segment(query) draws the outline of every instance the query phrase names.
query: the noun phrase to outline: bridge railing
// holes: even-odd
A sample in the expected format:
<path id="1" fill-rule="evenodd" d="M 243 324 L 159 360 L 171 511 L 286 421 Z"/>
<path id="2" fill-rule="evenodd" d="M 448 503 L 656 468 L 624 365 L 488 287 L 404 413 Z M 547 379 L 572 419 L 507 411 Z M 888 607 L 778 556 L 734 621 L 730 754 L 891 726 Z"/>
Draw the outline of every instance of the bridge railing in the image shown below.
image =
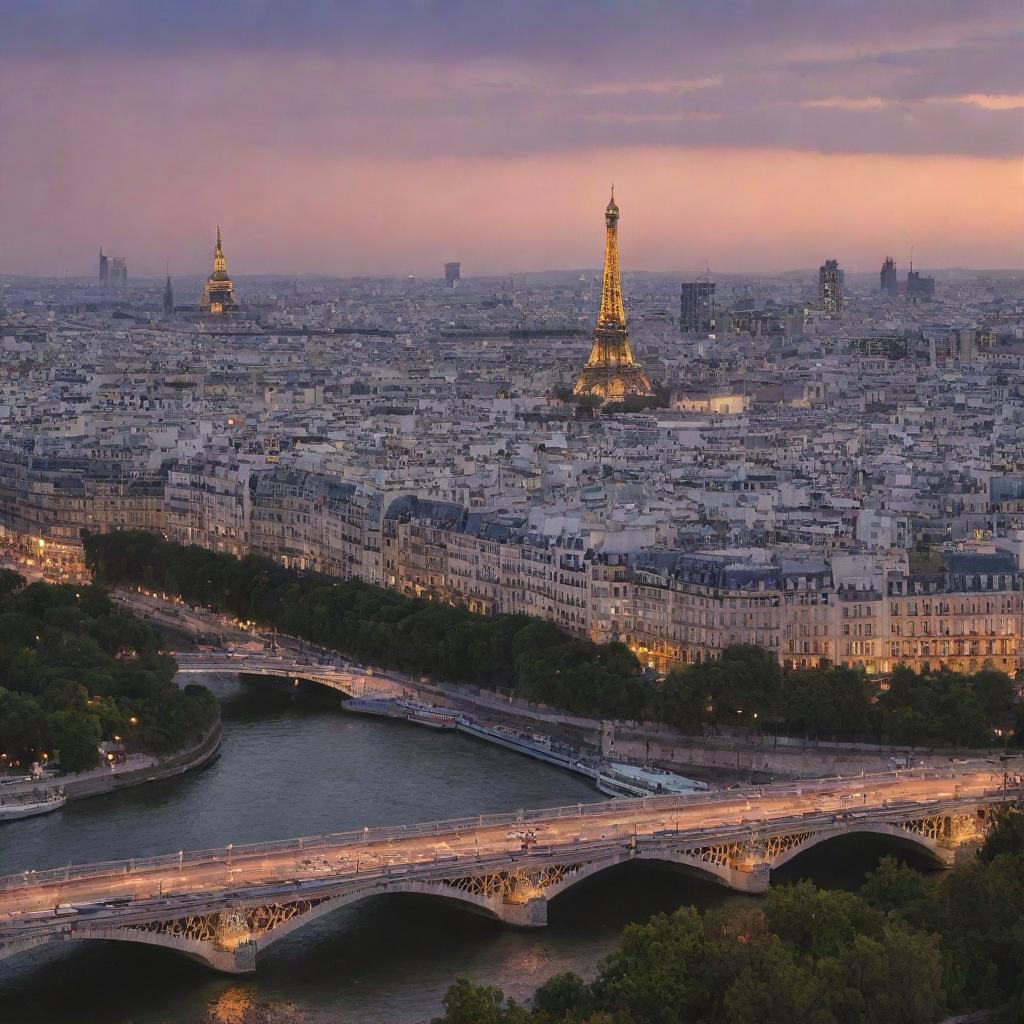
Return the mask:
<path id="1" fill-rule="evenodd" d="M 996 764 L 972 762 L 933 769 L 919 768 L 772 785 L 731 791 L 705 791 L 515 811 L 407 825 L 367 827 L 359 830 L 200 850 L 42 870 L 31 870 L 0 877 L 0 892 L 67 881 L 118 876 L 192 866 L 255 859 L 289 852 L 320 851 L 379 844 L 404 840 L 467 833 L 486 828 L 523 825 L 590 816 L 609 816 L 628 823 L 631 815 L 643 811 L 685 809 L 699 805 L 728 807 L 764 798 L 825 796 L 857 786 L 897 785 L 902 782 L 951 779 L 968 776 L 988 775 L 997 781 L 1011 762 Z M 865 806 L 867 811 L 879 806 L 874 804 Z M 997 784 L 991 792 L 1000 792 Z"/>

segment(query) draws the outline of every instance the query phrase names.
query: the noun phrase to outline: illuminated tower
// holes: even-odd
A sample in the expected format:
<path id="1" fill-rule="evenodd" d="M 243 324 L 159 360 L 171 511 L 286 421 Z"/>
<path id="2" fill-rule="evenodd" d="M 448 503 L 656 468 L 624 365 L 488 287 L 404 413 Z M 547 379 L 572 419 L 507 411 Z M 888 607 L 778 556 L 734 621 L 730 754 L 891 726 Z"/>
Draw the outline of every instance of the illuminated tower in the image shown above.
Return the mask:
<path id="1" fill-rule="evenodd" d="M 574 395 L 595 395 L 606 399 L 617 400 L 629 395 L 649 396 L 653 393 L 648 379 L 634 360 L 626 328 L 621 289 L 617 240 L 617 226 L 620 212 L 612 195 L 605 212 L 606 228 L 606 240 L 600 309 L 595 329 L 592 351 L 574 386 Z"/>
<path id="2" fill-rule="evenodd" d="M 237 310 L 238 306 L 235 300 L 232 283 L 226 271 L 226 260 L 222 246 L 220 230 L 218 225 L 217 232 L 216 245 L 213 262 L 213 272 L 205 285 L 200 305 L 201 311 L 213 314 L 221 314 Z"/>

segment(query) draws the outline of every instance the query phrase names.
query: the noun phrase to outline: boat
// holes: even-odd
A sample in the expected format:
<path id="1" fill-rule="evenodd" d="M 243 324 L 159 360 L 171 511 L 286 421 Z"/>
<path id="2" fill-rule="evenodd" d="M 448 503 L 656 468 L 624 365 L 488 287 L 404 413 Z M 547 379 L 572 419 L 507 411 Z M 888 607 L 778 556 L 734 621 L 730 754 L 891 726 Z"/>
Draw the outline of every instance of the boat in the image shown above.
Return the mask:
<path id="1" fill-rule="evenodd" d="M 399 708 L 394 700 L 383 698 L 354 698 L 345 699 L 342 703 L 342 707 L 349 712 L 382 717 L 402 718 L 406 717 L 405 713 Z"/>
<path id="2" fill-rule="evenodd" d="M 0 823 L 7 822 L 49 813 L 63 807 L 67 800 L 64 788 L 62 786 L 49 789 L 41 793 L 37 790 L 27 793 L 12 795 L 0 795 Z"/>
<path id="3" fill-rule="evenodd" d="M 633 798 L 657 795 L 671 795 L 690 794 L 708 789 L 707 784 L 686 778 L 661 769 L 648 766 L 640 767 L 631 765 L 605 763 L 601 767 L 595 782 L 598 790 L 608 796 L 619 798 Z"/>
<path id="4" fill-rule="evenodd" d="M 596 778 L 597 769 L 575 749 L 553 741 L 546 735 L 524 732 L 498 725 L 483 724 L 464 715 L 458 723 L 458 730 L 473 736 L 565 769 Z"/>
<path id="5" fill-rule="evenodd" d="M 441 707 L 409 699 L 399 699 L 394 702 L 396 707 L 404 709 L 406 719 L 411 722 L 431 728 L 442 729 L 456 729 L 462 716 L 459 712 L 449 708 Z"/>

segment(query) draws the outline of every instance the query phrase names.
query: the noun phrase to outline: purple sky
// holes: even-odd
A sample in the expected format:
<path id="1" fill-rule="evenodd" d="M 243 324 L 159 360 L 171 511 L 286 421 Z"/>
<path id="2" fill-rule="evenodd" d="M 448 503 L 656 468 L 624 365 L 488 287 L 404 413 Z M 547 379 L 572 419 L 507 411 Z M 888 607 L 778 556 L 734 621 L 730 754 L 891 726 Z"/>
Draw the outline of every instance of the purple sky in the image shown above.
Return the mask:
<path id="1" fill-rule="evenodd" d="M 170 0 L 23 0 L 0 9 L 0 273 L 91 273 L 97 245 L 128 257 L 132 274 L 199 273 L 208 265 L 215 222 L 222 223 L 230 270 L 242 273 L 438 273 L 444 259 L 461 258 L 468 274 L 596 265 L 601 256 L 601 213 L 610 179 L 617 182 L 625 269 L 771 270 L 815 265 L 833 255 L 851 269 L 873 269 L 889 253 L 904 267 L 912 245 L 921 266 L 1023 266 L 1024 14 L 1019 1 L 974 0 L 618 2 L 608 0 L 307 3 Z"/>

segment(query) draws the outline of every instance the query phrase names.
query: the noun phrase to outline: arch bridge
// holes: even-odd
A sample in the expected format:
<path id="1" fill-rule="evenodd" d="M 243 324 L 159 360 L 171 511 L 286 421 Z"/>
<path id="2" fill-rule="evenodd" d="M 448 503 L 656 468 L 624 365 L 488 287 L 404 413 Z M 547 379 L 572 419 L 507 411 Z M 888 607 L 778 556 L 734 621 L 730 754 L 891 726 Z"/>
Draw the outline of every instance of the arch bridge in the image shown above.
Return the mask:
<path id="1" fill-rule="evenodd" d="M 179 652 L 175 654 L 179 675 L 219 673 L 235 673 L 312 681 L 339 692 L 348 697 L 393 697 L 407 695 L 408 688 L 389 676 L 362 668 L 321 660 L 317 661 L 284 655 L 214 651 L 197 653 Z"/>
<path id="2" fill-rule="evenodd" d="M 771 786 L 758 789 L 643 798 L 360 831 L 52 870 L 30 871 L 0 879 L 0 959 L 47 943 L 99 939 L 159 945 L 181 952 L 224 972 L 254 971 L 257 954 L 296 929 L 343 906 L 383 893 L 410 893 L 452 901 L 517 927 L 546 925 L 548 902 L 580 881 L 633 859 L 660 862 L 700 874 L 733 889 L 756 894 L 766 890 L 772 870 L 823 841 L 855 833 L 877 834 L 922 851 L 938 866 L 947 866 L 982 839 L 998 806 L 1021 796 L 1019 766 L 978 762 L 965 765 Z"/>

